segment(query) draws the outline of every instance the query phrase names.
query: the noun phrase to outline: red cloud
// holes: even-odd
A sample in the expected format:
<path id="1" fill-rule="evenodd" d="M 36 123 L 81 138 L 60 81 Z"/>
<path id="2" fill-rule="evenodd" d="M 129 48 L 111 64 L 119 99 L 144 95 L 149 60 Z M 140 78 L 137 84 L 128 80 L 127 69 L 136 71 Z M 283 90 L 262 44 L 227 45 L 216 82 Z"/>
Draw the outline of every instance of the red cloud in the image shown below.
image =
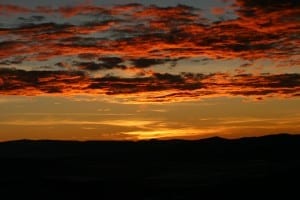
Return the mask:
<path id="1" fill-rule="evenodd" d="M 32 10 L 28 8 L 15 5 L 7 4 L 1 5 L 0 3 L 0 14 L 5 14 L 20 13 L 27 13 L 32 12 Z"/>
<path id="2" fill-rule="evenodd" d="M 90 5 L 81 5 L 73 7 L 54 9 L 50 12 L 57 12 L 67 16 L 73 16 L 78 14 L 105 13 L 114 19 L 97 23 L 93 22 L 81 25 L 62 25 L 53 23 L 25 26 L 19 28 L 5 29 L 0 30 L 2 36 L 12 36 L 18 38 L 32 47 L 22 50 L 24 56 L 34 59 L 46 59 L 57 56 L 73 56 L 86 53 L 104 56 L 113 54 L 126 58 L 133 58 L 146 57 L 158 59 L 170 58 L 192 58 L 201 56 L 215 59 L 222 58 L 230 59 L 241 58 L 250 60 L 263 58 L 278 59 L 287 59 L 292 55 L 297 55 L 299 51 L 299 39 L 295 36 L 299 30 L 297 19 L 299 12 L 298 8 L 283 7 L 283 9 L 277 9 L 270 11 L 259 7 L 250 8 L 246 6 L 250 2 L 244 3 L 239 2 L 240 7 L 237 12 L 239 18 L 216 23 L 207 24 L 197 9 L 181 5 L 174 7 L 163 8 L 154 6 L 144 7 L 138 4 L 133 4 L 126 6 L 118 6 L 111 8 L 103 8 Z M 104 32 L 111 34 L 119 33 L 119 37 L 115 39 L 109 37 L 100 39 L 94 36 L 86 37 L 86 35 Z M 4 54 L 1 58 L 8 58 L 15 55 L 17 51 L 13 51 Z M 131 10 L 128 14 L 124 14 L 125 10 Z M 34 56 L 31 48 L 35 50 Z M 256 14 L 250 15 L 250 11 Z M 122 37 L 127 35 L 131 37 Z"/>
<path id="3" fill-rule="evenodd" d="M 74 71 L 70 72 L 66 71 L 29 71 L 6 69 L 0 70 L 0 94 L 5 95 L 29 95 L 50 94 L 54 93 L 64 95 L 89 94 L 102 94 L 118 96 L 123 95 L 131 97 L 137 101 L 177 101 L 198 99 L 213 96 L 243 96 L 261 98 L 270 96 L 283 97 L 291 97 L 299 95 L 300 87 L 300 74 L 265 75 L 258 76 L 250 75 L 243 75 L 231 76 L 227 74 L 214 74 L 210 75 L 198 74 L 186 74 L 176 75 L 155 73 L 151 76 L 147 77 L 133 78 L 112 77 L 92 78 L 79 71 Z M 142 93 L 143 98 L 139 98 Z"/>
<path id="4" fill-rule="evenodd" d="M 142 10 L 135 13 L 134 16 L 134 17 L 143 18 L 149 18 L 163 20 L 173 19 L 174 20 L 178 20 L 183 21 L 181 20 L 190 21 L 195 20 L 199 18 L 200 17 L 193 13 L 193 11 L 197 9 L 190 7 L 182 5 L 179 5 L 175 7 L 167 7 L 163 8 L 155 6 L 146 7 Z"/>
<path id="5" fill-rule="evenodd" d="M 0 6 L 1 13 L 6 13 L 10 10 L 15 13 L 37 13 L 46 15 L 50 13 L 60 14 L 67 18 L 79 15 L 88 15 L 91 21 L 79 24 L 63 24 L 55 23 L 23 24 L 18 27 L 4 28 L 0 29 L 1 40 L 0 45 L 0 53 L 1 65 L 6 67 L 11 63 L 22 64 L 23 61 L 46 61 L 52 58 L 58 57 L 63 60 L 61 66 L 66 66 L 70 69 L 81 70 L 76 72 L 63 71 L 59 72 L 54 69 L 46 72 L 36 71 L 8 70 L 2 70 L 0 74 L 0 93 L 7 95 L 21 94 L 30 95 L 56 93 L 60 95 L 82 93 L 88 94 L 125 95 L 133 97 L 141 101 L 164 101 L 194 99 L 212 96 L 248 96 L 261 98 L 269 96 L 292 97 L 299 95 L 299 74 L 263 75 L 259 76 L 249 75 L 241 75 L 237 76 L 226 74 L 199 75 L 183 74 L 175 75 L 154 73 L 153 69 L 147 71 L 143 70 L 154 65 L 157 67 L 167 62 L 174 63 L 179 60 L 203 57 L 211 60 L 226 59 L 242 59 L 246 60 L 269 59 L 286 63 L 295 66 L 299 63 L 296 57 L 299 53 L 300 40 L 297 36 L 299 31 L 298 18 L 300 11 L 299 6 L 295 6 L 293 1 L 267 1 L 273 4 L 267 4 L 259 0 L 237 0 L 235 9 L 237 18 L 223 21 L 214 22 L 204 18 L 199 9 L 181 5 L 170 7 L 144 6 L 139 4 L 132 4 L 105 8 L 91 5 L 81 5 L 70 7 L 52 8 L 38 7 L 33 9 L 4 5 Z M 88 75 L 91 71 L 103 70 L 114 69 L 125 70 L 139 73 L 145 76 L 136 78 L 112 77 L 93 78 Z M 215 14 L 221 14 L 222 9 L 214 9 Z M 95 22 L 94 16 L 99 16 Z M 69 60 L 72 55 L 73 60 Z"/>
<path id="6" fill-rule="evenodd" d="M 101 7 L 98 7 L 90 5 L 77 5 L 79 6 L 69 7 L 61 7 L 55 12 L 58 12 L 64 16 L 65 17 L 72 17 L 77 15 L 80 14 L 99 13 L 105 13 L 106 11 L 106 9 Z"/>

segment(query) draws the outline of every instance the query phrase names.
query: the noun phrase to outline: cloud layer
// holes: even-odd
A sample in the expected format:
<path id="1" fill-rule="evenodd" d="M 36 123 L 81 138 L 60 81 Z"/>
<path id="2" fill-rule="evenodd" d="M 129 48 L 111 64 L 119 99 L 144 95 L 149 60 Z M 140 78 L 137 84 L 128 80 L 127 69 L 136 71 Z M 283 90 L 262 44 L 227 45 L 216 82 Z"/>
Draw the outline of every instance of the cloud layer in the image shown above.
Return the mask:
<path id="1" fill-rule="evenodd" d="M 158 101 L 189 100 L 212 96 L 254 96 L 260 98 L 272 96 L 293 97 L 299 96 L 300 85 L 298 73 L 245 74 L 241 73 L 236 74 L 224 73 L 202 74 L 184 72 L 179 74 L 155 72 L 154 67 L 175 67 L 178 61 L 202 58 L 214 61 L 219 60 L 231 60 L 240 59 L 251 62 L 262 59 L 268 59 L 278 63 L 283 62 L 288 67 L 299 66 L 300 39 L 298 17 L 300 13 L 299 2 L 292 0 L 286 1 L 236 0 L 229 8 L 212 8 L 211 12 L 217 16 L 225 16 L 216 21 L 205 16 L 202 9 L 183 5 L 172 7 L 145 6 L 140 4 L 132 4 L 109 7 L 101 7 L 90 4 L 56 8 L 44 7 L 29 8 L 12 5 L 0 5 L 0 15 L 10 18 L 18 16 L 17 23 L 12 23 L 0 26 L 0 95 L 26 95 L 59 94 L 65 95 L 86 94 L 124 95 L 133 97 L 140 101 Z M 122 71 L 121 75 L 111 75 L 105 74 L 107 70 Z M 234 11 L 234 16 L 226 20 L 226 13 L 229 9 Z M 24 70 L 25 65 L 32 65 L 31 69 Z M 40 68 L 35 67 L 41 63 Z M 64 19 L 60 23 L 59 18 Z"/>
<path id="2" fill-rule="evenodd" d="M 220 96 L 252 96 L 259 99 L 270 96 L 283 97 L 295 97 L 300 95 L 300 74 L 262 75 L 239 75 L 233 76 L 226 74 L 209 74 L 211 75 L 185 73 L 178 75 L 154 73 L 152 76 L 147 77 L 125 78 L 111 76 L 107 76 L 99 78 L 92 78 L 80 71 L 29 71 L 10 69 L 2 69 L 0 72 L 0 94 L 5 95 L 28 95 L 51 94 L 64 94 L 68 95 L 85 94 L 99 94 L 123 96 L 133 96 L 135 101 L 147 101 L 156 102 L 188 100 L 195 100 L 203 97 Z"/>

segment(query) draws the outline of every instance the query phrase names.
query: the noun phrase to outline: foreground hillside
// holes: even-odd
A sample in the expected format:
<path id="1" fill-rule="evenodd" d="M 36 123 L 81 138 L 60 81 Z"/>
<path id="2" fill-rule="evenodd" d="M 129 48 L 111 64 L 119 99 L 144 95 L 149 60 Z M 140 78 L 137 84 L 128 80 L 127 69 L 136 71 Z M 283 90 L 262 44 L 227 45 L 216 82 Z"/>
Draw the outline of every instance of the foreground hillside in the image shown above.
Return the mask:
<path id="1" fill-rule="evenodd" d="M 179 140 L 161 141 L 156 140 L 135 142 L 84 142 L 62 141 L 33 141 L 25 140 L 0 143 L 0 194 L 8 199 L 28 197 L 32 199 L 142 199 L 195 199 L 220 197 L 257 198 L 263 195 L 267 197 L 275 196 L 285 198 L 297 194 L 300 177 L 300 135 L 293 135 L 281 134 L 278 135 L 230 140 L 219 138 L 212 138 L 195 141 L 183 141 Z"/>

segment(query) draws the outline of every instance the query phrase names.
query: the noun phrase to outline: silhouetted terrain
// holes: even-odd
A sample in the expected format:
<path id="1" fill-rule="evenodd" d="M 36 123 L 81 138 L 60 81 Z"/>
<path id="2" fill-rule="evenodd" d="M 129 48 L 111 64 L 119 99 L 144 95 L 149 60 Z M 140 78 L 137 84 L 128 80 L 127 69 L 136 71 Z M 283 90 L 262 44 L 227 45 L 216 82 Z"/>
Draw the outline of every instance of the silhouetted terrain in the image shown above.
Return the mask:
<path id="1" fill-rule="evenodd" d="M 31 197 L 31 199 L 160 199 L 211 199 L 215 197 L 235 197 L 239 199 L 269 197 L 282 197 L 282 199 L 289 199 L 288 197 L 298 193 L 300 177 L 300 135 L 293 135 L 281 134 L 278 135 L 230 140 L 223 139 L 218 137 L 194 141 L 183 141 L 179 140 L 161 141 L 156 140 L 135 142 L 84 142 L 62 141 L 33 141 L 25 140 L 0 143 L 0 198 L 4 196 L 11 197 L 6 199 Z"/>

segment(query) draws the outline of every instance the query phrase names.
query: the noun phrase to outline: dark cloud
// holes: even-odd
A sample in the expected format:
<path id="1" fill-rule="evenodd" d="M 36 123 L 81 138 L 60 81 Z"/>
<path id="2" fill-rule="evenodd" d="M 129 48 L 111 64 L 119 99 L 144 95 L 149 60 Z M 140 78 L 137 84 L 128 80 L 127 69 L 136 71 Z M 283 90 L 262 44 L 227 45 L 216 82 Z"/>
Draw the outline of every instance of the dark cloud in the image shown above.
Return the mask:
<path id="1" fill-rule="evenodd" d="M 78 55 L 78 58 L 86 60 L 92 60 L 97 58 L 99 56 L 97 54 L 89 53 L 82 53 Z"/>
<path id="2" fill-rule="evenodd" d="M 26 58 L 27 57 L 19 56 L 15 56 L 17 57 L 13 57 L 9 60 L 4 60 L 0 61 L 0 65 L 8 65 L 17 64 L 21 64 Z"/>
<path id="3" fill-rule="evenodd" d="M 33 95 L 51 93 L 64 93 L 64 94 L 77 92 L 81 89 L 84 89 L 79 85 L 85 82 L 86 78 L 84 73 L 79 71 L 27 71 L 14 69 L 4 68 L 0 68 L 0 78 L 2 83 L 0 86 L 0 93 L 3 95 L 7 94 L 10 95 Z"/>
<path id="4" fill-rule="evenodd" d="M 93 83 L 88 87 L 91 89 L 101 89 L 106 90 L 106 94 L 110 95 L 131 94 L 144 92 L 145 93 L 157 91 L 165 91 L 177 89 L 180 90 L 195 90 L 195 83 L 198 83 L 198 90 L 201 86 L 198 80 L 193 80 L 192 83 L 188 83 L 181 75 L 174 75 L 166 73 L 164 74 L 155 73 L 153 76 L 149 77 L 125 78 L 110 76 L 99 78 L 93 79 Z"/>
<path id="5" fill-rule="evenodd" d="M 20 94 L 29 95 L 49 93 L 69 94 L 82 93 L 89 93 L 113 95 L 133 95 L 144 94 L 142 100 L 157 101 L 166 101 L 174 99 L 197 99 L 206 96 L 256 96 L 260 98 L 271 96 L 290 97 L 299 96 L 299 74 L 280 74 L 244 75 L 245 71 L 239 69 L 237 75 L 233 75 L 218 73 L 208 75 L 202 74 L 184 73 L 180 74 L 156 73 L 149 67 L 165 64 L 175 66 L 177 61 L 182 59 L 195 60 L 203 58 L 201 63 L 223 59 L 244 59 L 242 67 L 251 67 L 252 61 L 260 59 L 270 59 L 288 67 L 298 65 L 299 61 L 292 57 L 299 54 L 299 1 L 291 0 L 286 1 L 239 0 L 235 2 L 236 19 L 213 21 L 203 18 L 203 12 L 199 9 L 182 5 L 171 7 L 146 6 L 138 4 L 131 4 L 104 8 L 90 4 L 56 8 L 39 7 L 30 9 L 12 5 L 0 5 L 0 13 L 31 13 L 28 18 L 19 18 L 25 22 L 19 26 L 15 24 L 9 28 L 0 28 L 0 34 L 2 39 L 0 43 L 0 65 L 19 65 L 25 61 L 36 62 L 43 62 L 55 58 L 59 59 L 52 71 L 31 71 L 4 69 L 0 71 L 1 94 Z M 110 70 L 113 69 L 122 69 L 124 73 L 130 71 L 143 76 L 137 77 L 128 76 L 120 77 L 109 76 L 98 78 L 89 77 L 95 70 Z M 77 16 L 89 19 L 81 23 L 71 24 L 72 20 L 65 24 L 53 23 L 41 23 L 50 14 L 59 14 L 67 21 L 72 17 Z M 212 12 L 219 14 L 227 11 L 218 9 Z M 59 66 L 64 71 L 55 71 Z"/>
<path id="6" fill-rule="evenodd" d="M 56 8 L 49 7 L 39 6 L 35 8 L 30 8 L 9 4 L 0 5 L 0 14 L 4 14 L 11 13 L 15 14 L 26 13 L 40 13 L 51 14 L 58 13 L 62 15 L 64 17 L 69 18 L 78 15 L 83 15 L 87 14 L 89 15 L 93 13 L 97 13 L 97 14 L 101 13 L 105 14 L 110 12 L 106 8 L 95 6 L 84 3 L 84 4 L 77 5 L 71 6 L 64 6 Z"/>
<path id="7" fill-rule="evenodd" d="M 237 0 L 238 5 L 245 9 L 246 8 L 252 9 L 256 8 L 266 10 L 264 11 L 268 11 L 281 10 L 287 8 L 295 8 L 300 6 L 300 4 L 298 0 L 287 0 L 283 1 L 273 0 Z"/>
<path id="8" fill-rule="evenodd" d="M 124 65 L 115 65 L 114 63 L 110 63 L 102 62 L 104 63 L 87 62 L 75 62 L 75 66 L 76 65 L 80 68 L 78 69 L 93 71 L 99 70 L 116 69 L 126 69 L 126 66 Z"/>
<path id="9" fill-rule="evenodd" d="M 106 64 L 117 65 L 118 65 L 124 61 L 120 58 L 118 57 L 100 57 L 98 60 Z"/>
<path id="10" fill-rule="evenodd" d="M 97 13 L 97 14 L 102 13 L 107 13 L 107 10 L 104 8 L 91 5 L 81 4 L 83 5 L 71 6 L 66 6 L 58 8 L 58 10 L 54 10 L 54 12 L 58 12 L 62 14 L 65 17 L 71 17 L 82 14 L 86 14 Z"/>
<path id="11" fill-rule="evenodd" d="M 4 42 L 0 42 L 0 59 L 13 60 L 14 60 L 15 57 L 23 57 L 23 55 L 22 55 L 26 50 L 28 47 L 26 44 L 26 42 L 16 41 L 2 41 Z"/>
<path id="12" fill-rule="evenodd" d="M 154 73 L 152 76 L 144 77 L 126 78 L 113 76 L 106 76 L 99 78 L 93 78 L 81 71 L 28 71 L 12 69 L 0 69 L 0 94 L 13 95 L 31 95 L 57 93 L 64 95 L 74 95 L 78 93 L 92 94 L 121 95 L 132 95 L 132 97 L 136 97 L 135 101 L 166 101 L 173 100 L 177 101 L 198 99 L 203 97 L 216 96 L 242 96 L 260 98 L 270 97 L 274 96 L 279 97 L 294 97 L 299 95 L 300 87 L 300 74 L 262 75 L 258 76 L 246 74 L 233 76 L 226 74 L 210 74 L 210 75 L 186 73 L 179 75 Z M 137 96 L 143 92 L 143 99 Z"/>
<path id="13" fill-rule="evenodd" d="M 199 19 L 199 17 L 195 11 L 199 11 L 199 9 L 184 5 L 178 5 L 174 7 L 160 7 L 153 5 L 152 6 L 146 7 L 140 11 L 137 12 L 133 15 L 140 18 L 152 18 L 154 21 L 158 19 L 158 21 L 165 22 L 169 21 L 168 22 L 170 23 L 171 21 L 175 23 L 185 22 L 194 21 L 195 19 Z"/>
<path id="14" fill-rule="evenodd" d="M 25 23 L 31 23 L 44 21 L 46 18 L 47 17 L 39 15 L 35 15 L 27 18 L 23 17 L 19 17 L 17 18 Z"/>
<path id="15" fill-rule="evenodd" d="M 117 57 L 102 57 L 97 60 L 100 62 L 74 62 L 74 66 L 75 65 L 79 67 L 79 69 L 93 71 L 99 70 L 116 69 L 123 69 L 123 70 L 127 68 L 126 66 L 121 64 L 123 61 L 121 58 Z"/>
<path id="16" fill-rule="evenodd" d="M 138 68 L 145 68 L 150 67 L 154 65 L 165 64 L 163 63 L 169 62 L 172 60 L 170 59 L 156 59 L 142 58 L 138 58 L 140 59 L 135 59 L 131 60 L 134 66 Z"/>
<path id="17" fill-rule="evenodd" d="M 32 49 L 37 53 L 30 58 L 40 60 L 60 56 L 75 56 L 87 58 L 87 55 L 97 55 L 97 57 L 108 57 L 112 55 L 131 61 L 138 67 L 142 68 L 157 64 L 161 64 L 169 58 L 176 59 L 182 57 L 191 59 L 201 56 L 211 59 L 217 59 L 224 58 L 229 59 L 240 58 L 249 60 L 262 58 L 277 59 L 287 59 L 292 55 L 298 55 L 299 49 L 295 42 L 299 40 L 296 36 L 299 30 L 297 20 L 299 9 L 293 7 L 294 1 L 290 3 L 277 3 L 273 1 L 269 2 L 269 6 L 278 8 L 271 12 L 265 9 L 265 1 L 245 1 L 239 0 L 237 12 L 238 18 L 219 22 L 210 22 L 202 17 L 199 9 L 181 5 L 173 7 L 141 6 L 133 4 L 108 8 L 102 8 L 90 5 L 83 5 L 54 9 L 50 12 L 60 12 L 67 16 L 89 13 L 106 12 L 111 16 L 109 20 L 100 17 L 98 21 L 93 19 L 80 25 L 47 23 L 39 24 L 29 24 L 16 28 L 0 29 L 0 35 L 15 37 L 27 43 L 30 48 L 23 50 L 21 55 L 33 54 Z M 8 58 L 19 52 L 11 51 L 11 53 L 6 53 L 1 57 Z M 104 33 L 108 36 L 99 37 L 92 34 Z M 243 15 L 247 12 L 254 12 L 256 15 Z M 119 33 L 117 37 L 113 37 L 115 33 Z M 51 11 L 43 11 L 47 14 Z"/>

